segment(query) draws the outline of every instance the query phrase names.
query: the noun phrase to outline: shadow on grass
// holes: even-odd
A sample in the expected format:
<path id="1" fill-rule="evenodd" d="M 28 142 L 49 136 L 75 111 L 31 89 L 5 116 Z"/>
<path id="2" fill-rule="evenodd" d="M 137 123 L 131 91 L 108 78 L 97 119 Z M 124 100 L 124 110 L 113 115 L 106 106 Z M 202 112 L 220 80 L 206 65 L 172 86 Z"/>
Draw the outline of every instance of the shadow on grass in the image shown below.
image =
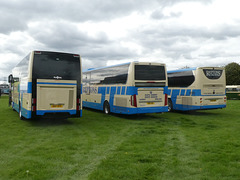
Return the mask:
<path id="1" fill-rule="evenodd" d="M 45 127 L 50 126 L 57 126 L 68 125 L 72 125 L 75 123 L 69 120 L 70 119 L 62 118 L 39 118 L 35 119 L 29 120 L 24 120 L 28 122 L 33 126 Z"/>
<path id="2" fill-rule="evenodd" d="M 203 116 L 215 116 L 220 113 L 217 113 L 212 110 L 203 110 L 205 111 L 198 110 L 200 111 L 174 111 L 170 113 L 172 113 L 186 115 L 188 115 L 192 116 L 190 115 Z"/>
<path id="3" fill-rule="evenodd" d="M 91 112 L 96 113 L 96 115 L 100 113 L 100 114 L 104 116 L 104 115 L 107 117 L 112 117 L 110 116 L 115 117 L 121 119 L 137 121 L 153 119 L 159 119 L 157 120 L 163 119 L 165 118 L 163 118 L 158 116 L 162 114 L 160 113 L 151 113 L 147 114 L 149 113 L 143 114 L 133 114 L 129 115 L 125 114 L 119 114 L 115 113 L 105 114 L 104 113 L 103 111 L 87 108 L 83 108 L 83 110 L 86 110 Z"/>
<path id="4" fill-rule="evenodd" d="M 123 119 L 132 120 L 138 120 L 155 119 L 166 119 L 162 117 L 161 116 L 162 113 L 158 113 L 134 114 L 130 115 L 124 114 L 120 114 L 110 113 L 110 115 L 105 115 L 108 116 L 112 116 Z M 217 112 L 212 109 L 208 110 L 204 110 L 194 111 L 181 111 L 165 112 L 163 113 L 168 113 L 174 115 L 178 115 L 195 116 L 206 116 L 206 117 L 219 115 L 219 112 Z M 98 110 L 87 108 L 83 108 L 83 110 L 86 110 L 91 112 L 96 113 L 104 115 L 104 112 L 100 110 Z"/>
<path id="5" fill-rule="evenodd" d="M 141 121 L 148 120 L 146 121 L 155 120 L 165 120 L 165 118 L 158 116 L 162 114 L 160 113 L 151 113 L 149 114 L 136 114 L 132 115 L 116 114 L 110 114 L 112 115 L 119 118 L 128 120 L 137 121 Z"/>

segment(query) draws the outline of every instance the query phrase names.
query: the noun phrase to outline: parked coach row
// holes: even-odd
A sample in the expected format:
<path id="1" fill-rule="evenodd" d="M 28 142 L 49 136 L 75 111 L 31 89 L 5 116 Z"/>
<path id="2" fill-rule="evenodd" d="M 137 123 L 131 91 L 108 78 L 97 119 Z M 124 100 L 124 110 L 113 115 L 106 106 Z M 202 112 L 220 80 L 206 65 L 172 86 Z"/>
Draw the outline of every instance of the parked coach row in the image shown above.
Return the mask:
<path id="1" fill-rule="evenodd" d="M 82 117 L 82 106 L 104 111 L 104 113 L 134 114 L 167 112 L 173 110 L 180 110 L 185 111 L 203 109 L 226 108 L 226 94 L 225 89 L 226 85 L 225 72 L 224 68 L 211 67 L 187 69 L 172 71 L 167 72 L 165 64 L 148 62 L 133 62 L 112 66 L 94 69 L 90 69 L 82 71 L 80 55 L 76 54 L 65 53 L 44 51 L 32 51 L 13 69 L 12 73 L 9 77 L 9 82 L 11 85 L 11 90 L 9 96 L 9 102 L 13 109 L 19 113 L 19 117 L 29 119 L 41 116 Z"/>

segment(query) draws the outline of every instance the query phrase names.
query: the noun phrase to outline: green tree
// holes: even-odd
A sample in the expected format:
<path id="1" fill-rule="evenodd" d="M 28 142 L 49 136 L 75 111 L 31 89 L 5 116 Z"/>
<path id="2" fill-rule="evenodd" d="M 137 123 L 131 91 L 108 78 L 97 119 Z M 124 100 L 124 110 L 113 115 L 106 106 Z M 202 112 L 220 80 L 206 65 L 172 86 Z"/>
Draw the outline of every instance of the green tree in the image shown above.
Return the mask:
<path id="1" fill-rule="evenodd" d="M 240 85 L 240 65 L 238 63 L 232 62 L 225 66 L 226 74 L 226 84 L 229 85 Z"/>

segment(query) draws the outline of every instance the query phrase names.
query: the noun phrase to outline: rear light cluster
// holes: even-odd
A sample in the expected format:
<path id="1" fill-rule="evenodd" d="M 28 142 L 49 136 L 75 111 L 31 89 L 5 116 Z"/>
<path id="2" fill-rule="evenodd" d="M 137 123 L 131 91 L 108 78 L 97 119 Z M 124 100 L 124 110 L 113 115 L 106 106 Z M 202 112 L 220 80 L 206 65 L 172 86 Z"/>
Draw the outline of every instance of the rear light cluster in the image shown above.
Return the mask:
<path id="1" fill-rule="evenodd" d="M 73 57 L 77 58 L 81 57 L 79 55 L 75 54 L 74 53 Z"/>
<path id="2" fill-rule="evenodd" d="M 34 111 L 35 113 L 36 109 L 36 98 L 32 98 L 32 111 Z"/>
<path id="3" fill-rule="evenodd" d="M 200 104 L 204 101 L 202 100 L 204 99 L 200 98 Z"/>
<path id="4" fill-rule="evenodd" d="M 80 109 L 80 100 L 81 99 L 77 98 L 77 108 L 76 108 L 78 112 Z"/>
<path id="5" fill-rule="evenodd" d="M 137 107 L 137 102 L 136 95 L 132 95 L 131 98 L 131 105 L 135 107 Z"/>
<path id="6" fill-rule="evenodd" d="M 224 97 L 224 101 L 226 104 L 227 98 L 227 97 Z"/>
<path id="7" fill-rule="evenodd" d="M 168 106 L 168 94 L 165 94 L 165 101 L 164 106 Z"/>
<path id="8" fill-rule="evenodd" d="M 41 54 L 41 51 L 35 51 L 35 54 Z"/>

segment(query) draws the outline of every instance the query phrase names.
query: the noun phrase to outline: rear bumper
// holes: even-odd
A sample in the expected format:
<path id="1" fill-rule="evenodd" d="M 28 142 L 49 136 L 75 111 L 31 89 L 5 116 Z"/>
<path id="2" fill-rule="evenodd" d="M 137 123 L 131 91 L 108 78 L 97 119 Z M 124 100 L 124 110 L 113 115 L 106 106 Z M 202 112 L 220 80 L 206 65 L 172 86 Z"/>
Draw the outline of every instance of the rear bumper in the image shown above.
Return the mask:
<path id="1" fill-rule="evenodd" d="M 37 110 L 36 113 L 37 116 L 44 116 L 56 118 L 57 117 L 67 117 L 65 118 L 70 117 L 81 117 L 82 115 L 82 110 L 78 111 L 78 112 L 75 110 L 63 110 L 59 111 L 58 109 L 58 111 L 54 110 L 56 111 L 52 110 Z"/>
<path id="2" fill-rule="evenodd" d="M 78 111 L 74 110 L 63 110 L 59 111 L 49 110 L 38 110 L 35 112 L 33 112 L 22 107 L 21 108 L 22 116 L 27 119 L 33 119 L 38 116 L 46 116 L 54 118 L 63 117 L 67 118 L 68 117 L 82 117 L 82 110 Z M 13 109 L 15 109 L 19 114 L 19 105 L 15 103 L 12 104 Z"/>
<path id="3" fill-rule="evenodd" d="M 176 104 L 175 108 L 173 109 L 176 110 L 184 111 L 199 110 L 214 109 L 219 109 L 226 108 L 226 104 L 222 105 L 212 105 L 198 106 L 182 105 Z"/>
<path id="4" fill-rule="evenodd" d="M 135 108 L 129 108 L 125 109 L 128 111 L 122 112 L 117 112 L 115 113 L 128 114 L 138 114 L 153 113 L 157 113 L 168 112 L 168 108 L 167 106 L 164 106 L 160 107 L 152 107 L 138 108 L 139 107 Z"/>
<path id="5" fill-rule="evenodd" d="M 36 113 L 36 115 L 40 115 L 51 114 L 57 114 L 60 113 L 58 114 L 64 113 L 68 113 L 66 114 L 72 115 L 76 114 L 76 110 L 37 110 Z"/>

